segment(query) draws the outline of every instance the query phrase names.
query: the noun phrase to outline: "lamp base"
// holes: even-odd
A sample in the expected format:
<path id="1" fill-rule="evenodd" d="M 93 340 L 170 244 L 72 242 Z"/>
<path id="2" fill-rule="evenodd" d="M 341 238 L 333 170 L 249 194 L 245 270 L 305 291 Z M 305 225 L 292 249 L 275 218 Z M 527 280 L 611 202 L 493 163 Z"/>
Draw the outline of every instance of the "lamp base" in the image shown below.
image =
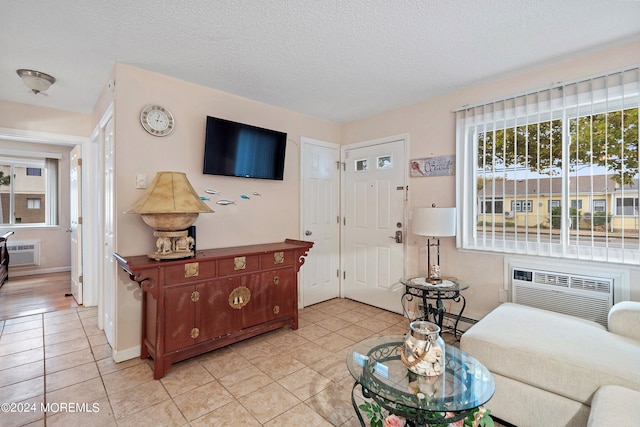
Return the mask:
<path id="1" fill-rule="evenodd" d="M 424 280 L 428 283 L 434 284 L 438 284 L 442 283 L 442 281 L 440 273 L 440 266 L 437 264 L 431 264 L 429 269 L 429 273 L 427 278 Z"/>
<path id="2" fill-rule="evenodd" d="M 156 243 L 157 251 L 153 253 L 148 254 L 149 257 L 156 260 L 169 259 L 177 259 L 186 258 L 194 256 L 194 251 L 192 250 L 195 244 L 194 238 L 188 235 L 187 229 L 182 231 L 155 231 L 153 234 L 157 239 Z"/>

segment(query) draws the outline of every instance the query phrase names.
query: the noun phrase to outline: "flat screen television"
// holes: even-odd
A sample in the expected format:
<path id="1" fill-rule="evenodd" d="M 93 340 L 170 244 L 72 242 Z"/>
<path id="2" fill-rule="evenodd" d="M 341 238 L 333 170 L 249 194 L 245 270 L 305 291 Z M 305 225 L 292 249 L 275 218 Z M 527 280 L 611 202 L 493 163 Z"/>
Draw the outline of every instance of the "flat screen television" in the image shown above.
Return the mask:
<path id="1" fill-rule="evenodd" d="M 203 172 L 206 174 L 278 180 L 283 180 L 287 133 L 271 130 L 250 125 L 208 116 L 206 122 L 205 146 Z"/>

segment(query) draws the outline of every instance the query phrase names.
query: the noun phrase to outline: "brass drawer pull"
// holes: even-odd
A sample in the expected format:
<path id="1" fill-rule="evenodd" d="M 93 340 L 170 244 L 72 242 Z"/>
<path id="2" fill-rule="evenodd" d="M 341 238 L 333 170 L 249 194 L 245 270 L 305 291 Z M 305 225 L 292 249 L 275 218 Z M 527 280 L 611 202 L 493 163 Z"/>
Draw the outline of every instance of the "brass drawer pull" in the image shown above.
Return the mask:
<path id="1" fill-rule="evenodd" d="M 193 302 L 197 302 L 199 300 L 200 296 L 200 295 L 199 291 L 193 291 L 191 295 L 191 299 Z"/>
<path id="2" fill-rule="evenodd" d="M 275 252 L 274 255 L 274 264 L 280 264 L 284 262 L 284 252 Z"/>
<path id="3" fill-rule="evenodd" d="M 242 257 L 235 257 L 234 260 L 234 270 L 241 270 L 246 269 L 246 257 L 244 256 L 240 256 Z"/>
<path id="4" fill-rule="evenodd" d="M 194 328 L 191 330 L 190 337 L 194 339 L 198 337 L 199 335 L 199 330 L 198 328 Z"/>
<path id="5" fill-rule="evenodd" d="M 194 262 L 192 263 L 188 263 L 184 264 L 184 276 L 185 278 L 192 277 L 197 277 L 199 274 L 199 262 Z"/>
<path id="6" fill-rule="evenodd" d="M 280 279 L 279 276 L 275 276 L 273 279 L 273 283 L 276 285 L 278 285 L 280 283 Z"/>
<path id="7" fill-rule="evenodd" d="M 274 314 L 279 314 L 280 310 L 280 307 L 276 305 L 277 306 L 274 306 L 273 310 Z"/>

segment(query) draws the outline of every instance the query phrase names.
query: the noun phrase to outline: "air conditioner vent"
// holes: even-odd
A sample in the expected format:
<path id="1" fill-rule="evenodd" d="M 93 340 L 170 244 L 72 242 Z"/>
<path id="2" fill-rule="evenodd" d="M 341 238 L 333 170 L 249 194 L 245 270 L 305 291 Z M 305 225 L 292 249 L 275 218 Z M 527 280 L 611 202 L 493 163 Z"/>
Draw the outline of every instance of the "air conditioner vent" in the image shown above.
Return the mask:
<path id="1" fill-rule="evenodd" d="M 611 281 L 579 277 L 572 277 L 571 284 L 571 288 L 575 289 L 579 289 L 592 291 L 606 293 L 611 293 Z"/>
<path id="2" fill-rule="evenodd" d="M 564 287 L 569 287 L 569 277 L 564 275 L 560 275 L 553 273 L 544 272 L 540 272 L 536 271 L 534 274 L 534 282 L 547 285 L 559 286 Z"/>

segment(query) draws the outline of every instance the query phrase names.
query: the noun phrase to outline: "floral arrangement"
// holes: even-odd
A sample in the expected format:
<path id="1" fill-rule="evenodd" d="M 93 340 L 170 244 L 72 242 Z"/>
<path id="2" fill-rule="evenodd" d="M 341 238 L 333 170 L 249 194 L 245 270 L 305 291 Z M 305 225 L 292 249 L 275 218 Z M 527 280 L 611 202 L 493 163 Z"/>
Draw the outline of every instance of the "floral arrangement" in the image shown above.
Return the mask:
<path id="1" fill-rule="evenodd" d="M 370 427 L 404 427 L 406 424 L 406 418 L 392 414 L 384 414 L 381 407 L 374 403 L 366 402 L 358 406 L 366 415 L 370 422 Z M 494 427 L 494 423 L 490 415 L 490 411 L 481 406 L 469 413 L 467 417 L 453 423 L 445 424 L 427 424 L 423 427 Z M 455 416 L 451 411 L 444 413 L 433 413 L 433 419 L 445 417 L 449 418 Z"/>

